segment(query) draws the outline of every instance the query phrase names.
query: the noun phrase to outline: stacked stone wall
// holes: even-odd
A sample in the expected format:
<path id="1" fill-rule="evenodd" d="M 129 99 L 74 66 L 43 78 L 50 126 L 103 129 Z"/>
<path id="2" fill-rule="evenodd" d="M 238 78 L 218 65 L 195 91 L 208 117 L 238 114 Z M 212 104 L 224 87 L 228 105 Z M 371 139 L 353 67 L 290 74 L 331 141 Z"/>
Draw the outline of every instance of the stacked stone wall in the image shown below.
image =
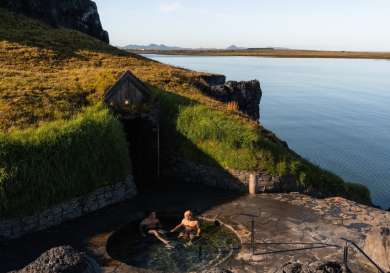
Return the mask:
<path id="1" fill-rule="evenodd" d="M 89 194 L 81 197 L 75 198 L 69 201 L 63 203 L 31 216 L 12 219 L 2 220 L 0 218 L 0 241 L 3 241 L 20 237 L 26 234 L 37 231 L 46 229 L 60 224 L 66 221 L 71 220 L 118 202 L 120 202 L 133 197 L 138 193 L 134 181 L 133 176 L 128 176 L 126 181 L 112 185 L 100 188 Z"/>
<path id="2" fill-rule="evenodd" d="M 297 184 L 294 178 L 290 176 L 282 176 L 272 175 L 265 171 L 260 170 L 252 172 L 248 171 L 228 170 L 221 168 L 207 166 L 182 159 L 176 159 L 173 165 L 174 166 L 170 171 L 170 175 L 177 177 L 180 181 L 194 183 L 198 183 L 213 187 L 227 190 L 243 192 L 248 192 L 248 187 L 251 175 L 253 177 L 256 185 L 256 193 L 271 192 L 288 192 L 297 191 Z"/>

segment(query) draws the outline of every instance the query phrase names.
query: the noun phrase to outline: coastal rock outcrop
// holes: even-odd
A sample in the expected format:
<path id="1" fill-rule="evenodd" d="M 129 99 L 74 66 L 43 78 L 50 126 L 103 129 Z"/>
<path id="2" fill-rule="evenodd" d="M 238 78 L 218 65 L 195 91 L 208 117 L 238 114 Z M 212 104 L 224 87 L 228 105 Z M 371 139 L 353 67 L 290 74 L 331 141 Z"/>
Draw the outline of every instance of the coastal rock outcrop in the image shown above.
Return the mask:
<path id="1" fill-rule="evenodd" d="M 203 75 L 201 76 L 201 80 L 205 81 L 209 86 L 222 85 L 224 85 L 226 82 L 226 76 L 224 75 L 215 74 L 212 74 L 208 75 Z"/>
<path id="2" fill-rule="evenodd" d="M 239 82 L 235 81 L 230 81 L 223 85 L 218 85 L 211 87 L 209 95 L 210 95 L 218 100 L 226 102 L 230 102 L 232 101 L 237 102 L 239 110 L 251 117 L 254 120 L 259 120 L 260 116 L 260 112 L 259 106 L 262 94 L 259 81 L 255 80 L 250 81 L 243 81 Z"/>
<path id="3" fill-rule="evenodd" d="M 100 268 L 96 262 L 91 258 L 85 254 L 77 251 L 69 246 L 61 246 L 49 250 L 41 255 L 39 258 L 26 267 L 18 271 L 14 271 L 9 273 L 100 273 Z"/>
<path id="4" fill-rule="evenodd" d="M 58 26 L 77 30 L 83 32 L 107 43 L 109 42 L 109 36 L 107 31 L 103 30 L 96 3 L 89 0 L 0 0 L 0 7 L 2 7 L 12 11 L 18 13 L 41 20 L 53 26 L 60 27 Z"/>
<path id="5" fill-rule="evenodd" d="M 225 103 L 229 103 L 233 102 L 237 103 L 238 110 L 244 113 L 254 120 L 259 122 L 260 114 L 260 103 L 262 95 L 262 91 L 258 80 L 244 81 L 236 82 L 238 81 L 231 81 L 225 82 L 225 76 L 221 75 L 211 75 L 207 76 L 202 76 L 200 81 L 197 81 L 193 84 L 206 95 L 211 97 L 217 100 Z"/>

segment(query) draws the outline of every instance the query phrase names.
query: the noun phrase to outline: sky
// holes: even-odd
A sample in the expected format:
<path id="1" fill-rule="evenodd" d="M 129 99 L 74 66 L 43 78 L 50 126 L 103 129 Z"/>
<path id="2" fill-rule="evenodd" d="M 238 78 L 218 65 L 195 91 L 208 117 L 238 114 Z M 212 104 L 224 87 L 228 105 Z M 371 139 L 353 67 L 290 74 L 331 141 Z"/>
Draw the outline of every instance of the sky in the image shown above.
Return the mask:
<path id="1" fill-rule="evenodd" d="M 231 45 L 247 47 L 283 47 L 301 49 L 346 50 L 381 51 L 390 51 L 390 0 L 212 0 L 144 0 L 139 1 L 123 0 L 96 0 L 103 26 L 109 32 L 111 43 L 116 46 L 122 46 L 130 44 L 139 44 L 143 45 L 153 43 L 184 47 L 199 48 L 225 48 Z"/>

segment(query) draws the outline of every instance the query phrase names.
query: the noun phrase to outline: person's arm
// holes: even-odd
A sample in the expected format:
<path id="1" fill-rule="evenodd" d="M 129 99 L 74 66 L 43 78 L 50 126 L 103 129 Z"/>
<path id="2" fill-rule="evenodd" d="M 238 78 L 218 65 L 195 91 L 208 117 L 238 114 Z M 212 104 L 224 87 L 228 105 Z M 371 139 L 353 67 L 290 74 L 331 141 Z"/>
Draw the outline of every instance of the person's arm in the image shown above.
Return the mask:
<path id="1" fill-rule="evenodd" d="M 146 235 L 144 232 L 144 227 L 145 225 L 143 221 L 139 224 L 139 231 L 142 236 L 145 237 Z"/>
<path id="2" fill-rule="evenodd" d="M 179 228 L 183 226 L 183 225 L 182 221 L 181 223 L 171 230 L 172 233 L 177 231 Z"/>
<path id="3" fill-rule="evenodd" d="M 197 221 L 197 225 L 196 226 L 197 230 L 197 234 L 195 235 L 200 236 L 201 230 L 199 223 L 199 221 Z"/>

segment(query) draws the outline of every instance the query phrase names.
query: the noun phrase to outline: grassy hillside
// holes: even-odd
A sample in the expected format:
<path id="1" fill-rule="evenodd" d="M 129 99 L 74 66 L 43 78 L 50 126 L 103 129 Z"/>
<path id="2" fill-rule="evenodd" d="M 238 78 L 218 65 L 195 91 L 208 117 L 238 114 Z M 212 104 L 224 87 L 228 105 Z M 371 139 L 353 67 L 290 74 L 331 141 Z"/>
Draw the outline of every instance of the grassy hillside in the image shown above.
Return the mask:
<path id="1" fill-rule="evenodd" d="M 53 120 L 64 117 L 69 117 L 80 110 L 80 108 L 90 105 L 100 100 L 105 89 L 113 83 L 124 70 L 130 69 L 138 76 L 154 85 L 177 90 L 187 88 L 181 78 L 195 76 L 195 73 L 178 69 L 147 60 L 139 56 L 121 51 L 79 32 L 65 29 L 54 29 L 37 21 L 22 16 L 14 15 L 0 8 L 0 112 L 0 126 L 2 130 L 29 127 L 42 121 Z"/>
<path id="2" fill-rule="evenodd" d="M 114 83 L 121 73 L 129 69 L 137 76 L 151 85 L 160 99 L 163 112 L 162 116 L 163 144 L 170 149 L 169 154 L 174 154 L 207 164 L 216 164 L 225 168 L 252 170 L 262 168 L 279 175 L 292 174 L 299 180 L 303 191 L 312 192 L 320 192 L 324 195 L 341 195 L 369 204 L 369 193 L 365 187 L 345 183 L 338 177 L 313 165 L 282 145 L 274 135 L 238 112 L 229 110 L 227 106 L 203 95 L 191 85 L 191 78 L 200 77 L 200 73 L 186 70 L 158 63 L 133 54 L 118 50 L 84 34 L 66 29 L 54 29 L 40 22 L 0 10 L 0 128 L 5 136 L 17 134 L 22 130 L 31 131 L 60 119 L 72 121 L 74 116 L 86 107 L 92 106 L 100 102 L 105 89 Z M 0 162 L 0 172 L 10 162 Z M 9 181 L 0 178 L 0 186 L 8 185 L 3 181 Z"/>

